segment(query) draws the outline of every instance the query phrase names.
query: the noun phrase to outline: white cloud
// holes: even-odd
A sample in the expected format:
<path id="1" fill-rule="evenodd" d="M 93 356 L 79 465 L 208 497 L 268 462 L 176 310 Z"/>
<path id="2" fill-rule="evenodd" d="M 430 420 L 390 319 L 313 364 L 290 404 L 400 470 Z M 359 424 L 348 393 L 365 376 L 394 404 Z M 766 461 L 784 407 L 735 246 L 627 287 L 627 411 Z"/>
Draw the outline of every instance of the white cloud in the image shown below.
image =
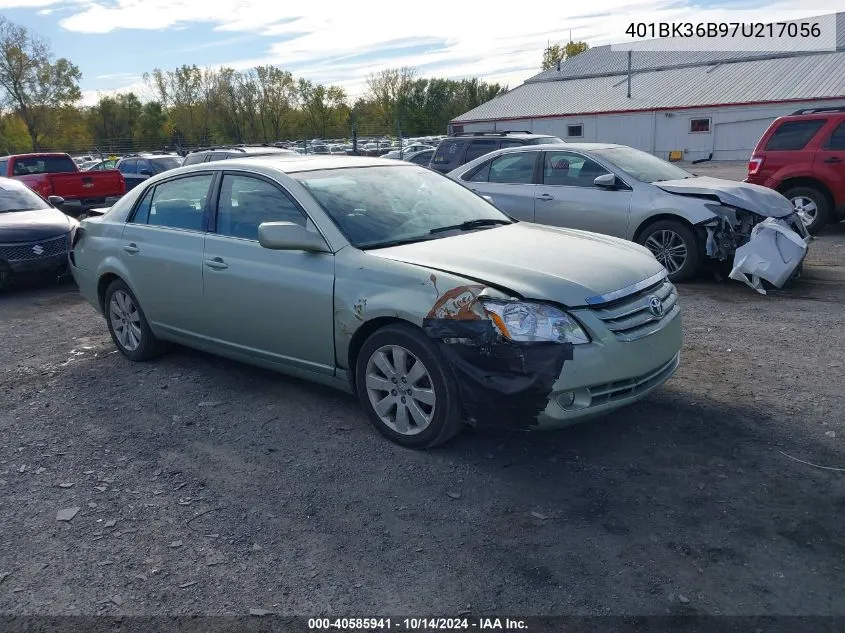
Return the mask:
<path id="1" fill-rule="evenodd" d="M 43 7 L 60 3 L 62 0 L 0 0 L 0 9 L 21 9 Z"/>
<path id="2" fill-rule="evenodd" d="M 313 0 L 293 5 L 277 0 L 228 0 L 211 5 L 208 0 L 93 0 L 73 6 L 72 13 L 59 23 L 66 29 L 81 33 L 104 33 L 122 29 L 174 29 L 201 22 L 237 37 L 261 34 L 269 43 L 266 53 L 257 58 L 239 59 L 235 56 L 226 64 L 240 70 L 259 64 L 276 64 L 313 81 L 342 85 L 353 96 L 364 92 L 366 75 L 388 67 L 407 65 L 418 68 L 421 75 L 452 77 L 478 76 L 486 80 L 504 82 L 514 87 L 538 71 L 545 43 L 568 39 L 587 40 L 592 46 L 626 41 L 625 29 L 632 22 L 653 22 L 661 20 L 695 20 L 696 7 L 678 4 L 677 0 L 593 0 L 581 9 L 574 3 L 539 3 L 519 5 L 516 18 L 493 9 L 479 10 L 477 3 L 434 1 L 427 2 L 424 9 L 407 18 L 397 8 L 395 0 L 372 0 L 363 4 L 344 0 Z M 778 0 L 766 3 L 762 10 L 767 20 L 778 20 L 778 12 L 794 11 L 794 5 Z M 188 53 L 215 43 L 211 41 L 193 46 L 191 42 L 174 57 L 173 66 L 195 62 Z M 397 52 L 387 59 L 383 54 L 390 49 L 427 43 L 434 50 L 424 53 Z M 50 0 L 0 0 L 1 7 L 3 2 L 50 2 Z M 380 53 L 377 59 L 359 58 Z"/>

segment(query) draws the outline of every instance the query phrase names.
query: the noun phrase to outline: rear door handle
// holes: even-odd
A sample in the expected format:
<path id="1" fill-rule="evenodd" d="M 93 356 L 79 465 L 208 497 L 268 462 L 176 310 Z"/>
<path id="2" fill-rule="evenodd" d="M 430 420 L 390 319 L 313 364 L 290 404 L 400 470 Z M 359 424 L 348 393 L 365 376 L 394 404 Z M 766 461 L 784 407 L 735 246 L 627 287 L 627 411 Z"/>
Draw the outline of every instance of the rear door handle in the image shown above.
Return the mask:
<path id="1" fill-rule="evenodd" d="M 218 257 L 213 258 L 205 260 L 205 265 L 215 270 L 220 270 L 228 268 L 228 264 L 225 263 L 222 258 Z"/>
<path id="2" fill-rule="evenodd" d="M 545 201 L 549 201 L 554 199 L 553 196 L 547 193 L 544 193 L 536 197 L 538 200 Z"/>
<path id="3" fill-rule="evenodd" d="M 139 249 L 135 243 L 131 243 L 124 245 L 124 247 L 123 247 L 126 252 L 130 254 L 134 254 L 138 253 L 140 249 Z"/>
<path id="4" fill-rule="evenodd" d="M 826 159 L 822 162 L 827 163 L 832 163 L 834 164 L 839 163 L 843 162 L 841 161 L 843 160 L 837 157 L 831 157 Z"/>

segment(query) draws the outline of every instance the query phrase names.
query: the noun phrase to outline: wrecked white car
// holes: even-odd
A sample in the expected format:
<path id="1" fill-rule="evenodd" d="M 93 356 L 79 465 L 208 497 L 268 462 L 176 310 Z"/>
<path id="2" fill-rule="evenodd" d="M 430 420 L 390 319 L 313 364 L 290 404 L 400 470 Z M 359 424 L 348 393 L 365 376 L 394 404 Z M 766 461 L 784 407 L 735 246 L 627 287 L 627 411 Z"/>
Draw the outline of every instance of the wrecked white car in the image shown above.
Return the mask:
<path id="1" fill-rule="evenodd" d="M 496 151 L 479 158 L 448 174 L 518 220 L 585 230 L 624 238 L 645 245 L 666 269 L 673 283 L 689 278 L 707 263 L 734 265 L 738 249 L 745 247 L 743 265 L 730 276 L 744 280 L 756 288 L 753 276 L 779 286 L 799 271 L 810 238 L 789 200 L 771 189 L 746 183 L 698 176 L 636 148 L 613 144 L 569 143 L 564 145 L 527 146 Z M 799 248 L 804 254 L 791 253 L 774 263 L 768 261 L 778 250 L 766 246 L 766 230 L 752 238 L 754 228 L 769 218 L 777 218 L 780 238 Z M 787 239 L 785 231 L 795 234 Z"/>

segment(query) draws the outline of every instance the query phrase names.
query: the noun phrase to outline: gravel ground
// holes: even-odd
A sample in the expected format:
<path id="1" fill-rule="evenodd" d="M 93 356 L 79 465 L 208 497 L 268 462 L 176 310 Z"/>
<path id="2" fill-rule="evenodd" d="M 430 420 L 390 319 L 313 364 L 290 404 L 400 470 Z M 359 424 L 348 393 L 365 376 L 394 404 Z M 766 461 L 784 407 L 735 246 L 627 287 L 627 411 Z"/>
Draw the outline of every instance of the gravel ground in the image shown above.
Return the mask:
<path id="1" fill-rule="evenodd" d="M 682 366 L 666 387 L 636 405 L 566 431 L 528 434 L 473 430 L 441 449 L 416 453 L 389 444 L 370 427 L 353 399 L 321 387 L 178 347 L 155 363 L 131 364 L 114 350 L 103 321 L 69 284 L 8 292 L 0 300 L 0 614 L 244 614 L 254 607 L 286 614 L 454 614 L 470 608 L 475 613 L 550 614 L 845 614 L 842 580 L 845 575 L 845 474 L 809 465 L 845 468 L 845 368 L 845 223 L 830 228 L 814 245 L 804 276 L 788 289 L 762 297 L 738 282 L 701 279 L 680 287 L 686 329 Z"/>

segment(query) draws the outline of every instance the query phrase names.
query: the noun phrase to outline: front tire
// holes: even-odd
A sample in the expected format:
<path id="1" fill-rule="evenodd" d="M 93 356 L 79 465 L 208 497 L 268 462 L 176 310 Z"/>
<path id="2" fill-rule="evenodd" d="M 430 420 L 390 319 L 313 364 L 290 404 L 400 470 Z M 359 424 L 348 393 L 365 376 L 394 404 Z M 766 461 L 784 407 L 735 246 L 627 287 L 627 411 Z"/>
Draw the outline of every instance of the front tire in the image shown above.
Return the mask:
<path id="1" fill-rule="evenodd" d="M 648 226 L 639 237 L 638 242 L 650 250 L 657 260 L 662 264 L 669 274 L 669 280 L 674 283 L 691 278 L 698 271 L 700 258 L 699 243 L 693 230 L 683 223 L 675 220 L 660 220 Z"/>
<path id="2" fill-rule="evenodd" d="M 457 387 L 447 362 L 432 341 L 415 327 L 403 324 L 393 324 L 379 329 L 365 341 L 358 355 L 356 365 L 356 388 L 359 399 L 371 422 L 379 432 L 397 444 L 415 449 L 432 447 L 450 440 L 464 428 Z"/>
<path id="3" fill-rule="evenodd" d="M 115 280 L 107 288 L 104 300 L 104 311 L 110 334 L 118 350 L 127 358 L 132 361 L 141 362 L 149 360 L 159 355 L 162 350 L 162 343 L 153 334 L 137 299 L 126 284 L 121 280 Z"/>
<path id="4" fill-rule="evenodd" d="M 789 199 L 799 217 L 810 234 L 815 235 L 828 223 L 830 215 L 830 206 L 826 197 L 821 191 L 812 187 L 794 187 L 784 192 L 784 196 Z"/>

